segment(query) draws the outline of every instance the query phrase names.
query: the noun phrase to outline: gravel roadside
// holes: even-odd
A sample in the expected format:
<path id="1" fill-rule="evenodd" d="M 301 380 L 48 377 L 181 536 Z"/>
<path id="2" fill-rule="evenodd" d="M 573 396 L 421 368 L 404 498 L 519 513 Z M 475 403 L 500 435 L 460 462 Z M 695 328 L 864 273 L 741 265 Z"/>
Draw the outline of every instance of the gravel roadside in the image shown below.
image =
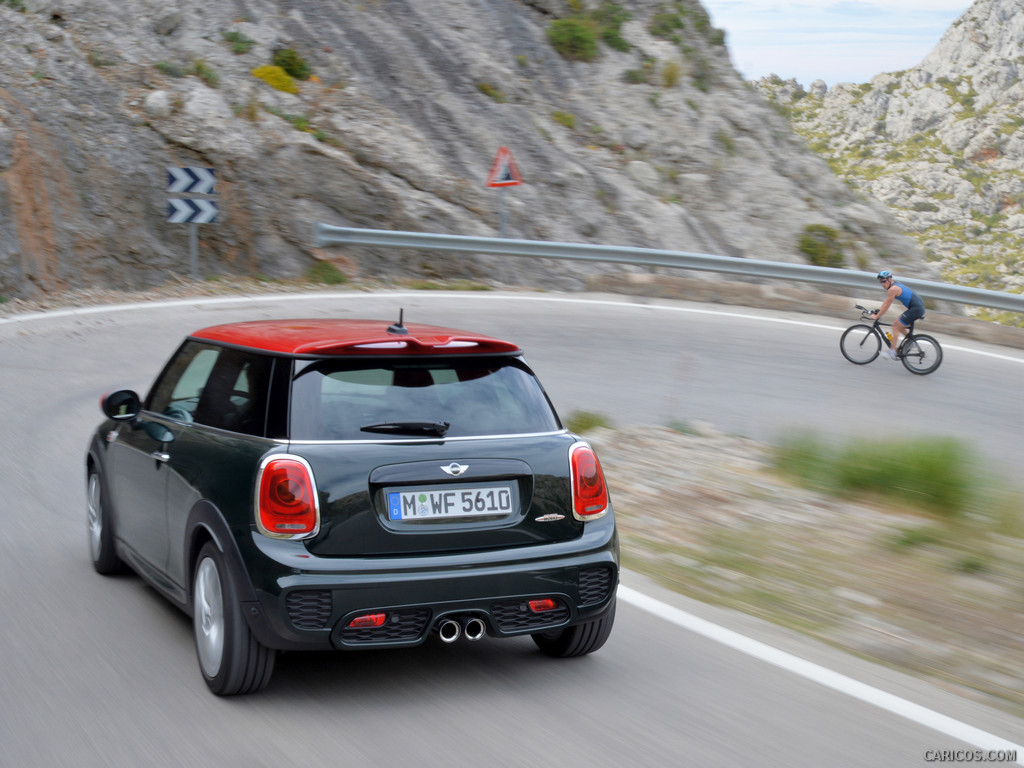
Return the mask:
<path id="1" fill-rule="evenodd" d="M 666 428 L 627 430 L 596 429 L 586 435 L 601 456 L 621 529 L 624 565 L 692 598 L 729 607 L 805 633 L 847 651 L 927 679 L 950 690 L 1022 716 L 1024 708 L 1024 540 L 994 533 L 986 522 L 942 519 L 925 512 L 894 507 L 883 499 L 841 499 L 795 486 L 774 470 L 771 447 L 701 426 L 684 433 Z"/>

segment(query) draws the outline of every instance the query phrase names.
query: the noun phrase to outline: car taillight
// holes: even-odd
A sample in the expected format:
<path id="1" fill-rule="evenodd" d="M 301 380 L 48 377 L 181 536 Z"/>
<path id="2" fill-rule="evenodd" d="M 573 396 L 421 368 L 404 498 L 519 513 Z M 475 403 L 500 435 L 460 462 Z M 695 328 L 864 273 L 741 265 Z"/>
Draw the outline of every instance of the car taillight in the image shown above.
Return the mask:
<path id="1" fill-rule="evenodd" d="M 299 457 L 275 455 L 264 459 L 257 480 L 257 523 L 262 534 L 276 538 L 302 538 L 315 535 L 319 528 L 319 505 L 311 468 L 305 460 Z"/>
<path id="2" fill-rule="evenodd" d="M 602 469 L 596 455 L 590 446 L 584 443 L 576 443 L 571 450 L 571 468 L 574 515 L 578 520 L 594 520 L 605 514 L 608 508 L 608 493 Z"/>
<path id="3" fill-rule="evenodd" d="M 354 618 L 348 623 L 348 627 L 353 628 L 373 628 L 383 626 L 386 621 L 387 614 L 383 613 L 377 613 L 373 614 L 368 614 L 360 616 Z"/>

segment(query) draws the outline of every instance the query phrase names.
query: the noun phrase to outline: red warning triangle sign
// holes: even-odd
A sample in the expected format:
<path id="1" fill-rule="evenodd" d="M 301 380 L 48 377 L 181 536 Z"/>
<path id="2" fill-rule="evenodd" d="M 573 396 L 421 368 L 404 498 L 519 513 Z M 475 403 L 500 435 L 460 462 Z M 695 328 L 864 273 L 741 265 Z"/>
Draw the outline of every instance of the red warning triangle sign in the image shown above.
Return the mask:
<path id="1" fill-rule="evenodd" d="M 507 147 L 501 146 L 498 151 L 486 182 L 488 187 L 500 187 L 518 185 L 523 182 L 511 153 Z"/>

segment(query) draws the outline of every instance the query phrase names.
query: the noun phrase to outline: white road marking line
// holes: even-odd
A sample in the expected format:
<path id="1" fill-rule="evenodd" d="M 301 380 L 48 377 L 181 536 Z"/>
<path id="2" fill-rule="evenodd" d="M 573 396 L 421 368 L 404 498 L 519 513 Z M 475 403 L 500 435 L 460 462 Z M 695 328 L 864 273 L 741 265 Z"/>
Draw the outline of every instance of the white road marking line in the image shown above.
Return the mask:
<path id="1" fill-rule="evenodd" d="M 34 320 L 116 312 L 220 304 L 237 304 L 295 300 L 379 299 L 383 297 L 398 298 L 422 298 L 439 296 L 425 291 L 377 293 L 328 292 L 324 293 L 269 294 L 227 297 L 206 297 L 109 305 L 103 305 L 28 313 L 0 318 L 0 325 Z M 720 316 L 799 326 L 839 332 L 849 326 L 836 326 L 815 322 L 695 307 L 681 307 L 656 304 L 644 304 L 623 300 L 593 299 L 496 293 L 489 295 L 474 294 L 470 298 L 476 300 L 529 301 L 597 306 L 608 306 Z M 1011 362 L 1024 363 L 1024 358 L 953 345 L 943 344 L 944 349 L 961 351 Z M 444 292 L 441 298 L 453 297 L 453 292 Z"/>
<path id="2" fill-rule="evenodd" d="M 849 677 L 688 613 L 620 584 L 617 595 L 625 601 L 662 619 L 747 655 L 932 729 L 982 750 L 1015 751 L 1018 757 L 1016 764 L 1024 766 L 1024 747 Z"/>

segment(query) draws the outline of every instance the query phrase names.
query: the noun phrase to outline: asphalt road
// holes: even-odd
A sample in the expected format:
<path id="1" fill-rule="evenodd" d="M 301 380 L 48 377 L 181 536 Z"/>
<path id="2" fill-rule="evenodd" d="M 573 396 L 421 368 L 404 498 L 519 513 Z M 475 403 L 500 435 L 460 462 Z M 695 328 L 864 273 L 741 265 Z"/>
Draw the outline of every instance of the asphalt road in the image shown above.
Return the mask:
<path id="1" fill-rule="evenodd" d="M 529 639 L 425 646 L 405 651 L 283 655 L 268 690 L 252 696 L 222 700 L 208 693 L 196 668 L 189 621 L 133 576 L 100 578 L 90 568 L 85 535 L 83 457 L 89 435 L 101 418 L 97 403 L 102 392 L 127 385 L 144 393 L 160 366 L 187 332 L 214 323 L 268 317 L 339 316 L 395 319 L 403 306 L 406 321 L 444 324 L 496 334 L 520 343 L 563 416 L 578 408 L 602 412 L 619 425 L 705 421 L 725 430 L 768 440 L 797 426 L 837 435 L 954 434 L 974 441 L 998 465 L 1024 456 L 1019 393 L 1023 355 L 943 338 L 947 360 L 934 376 L 916 377 L 888 361 L 853 367 L 839 355 L 837 321 L 679 304 L 641 304 L 603 297 L 476 294 L 352 294 L 312 299 L 285 296 L 256 302 L 150 304 L 141 309 L 70 313 L 0 323 L 0 484 L 4 497 L 0 538 L 0 766 L 168 766 L 526 766 L 915 766 L 977 750 L 987 734 L 1024 745 L 1024 722 L 750 619 L 692 603 L 626 574 L 631 590 L 756 640 L 844 676 L 832 687 L 796 666 L 678 625 L 634 599 L 621 600 L 615 631 L 604 650 L 579 660 L 552 660 L 538 654 Z M 870 695 L 860 697 L 845 681 L 866 683 Z"/>

